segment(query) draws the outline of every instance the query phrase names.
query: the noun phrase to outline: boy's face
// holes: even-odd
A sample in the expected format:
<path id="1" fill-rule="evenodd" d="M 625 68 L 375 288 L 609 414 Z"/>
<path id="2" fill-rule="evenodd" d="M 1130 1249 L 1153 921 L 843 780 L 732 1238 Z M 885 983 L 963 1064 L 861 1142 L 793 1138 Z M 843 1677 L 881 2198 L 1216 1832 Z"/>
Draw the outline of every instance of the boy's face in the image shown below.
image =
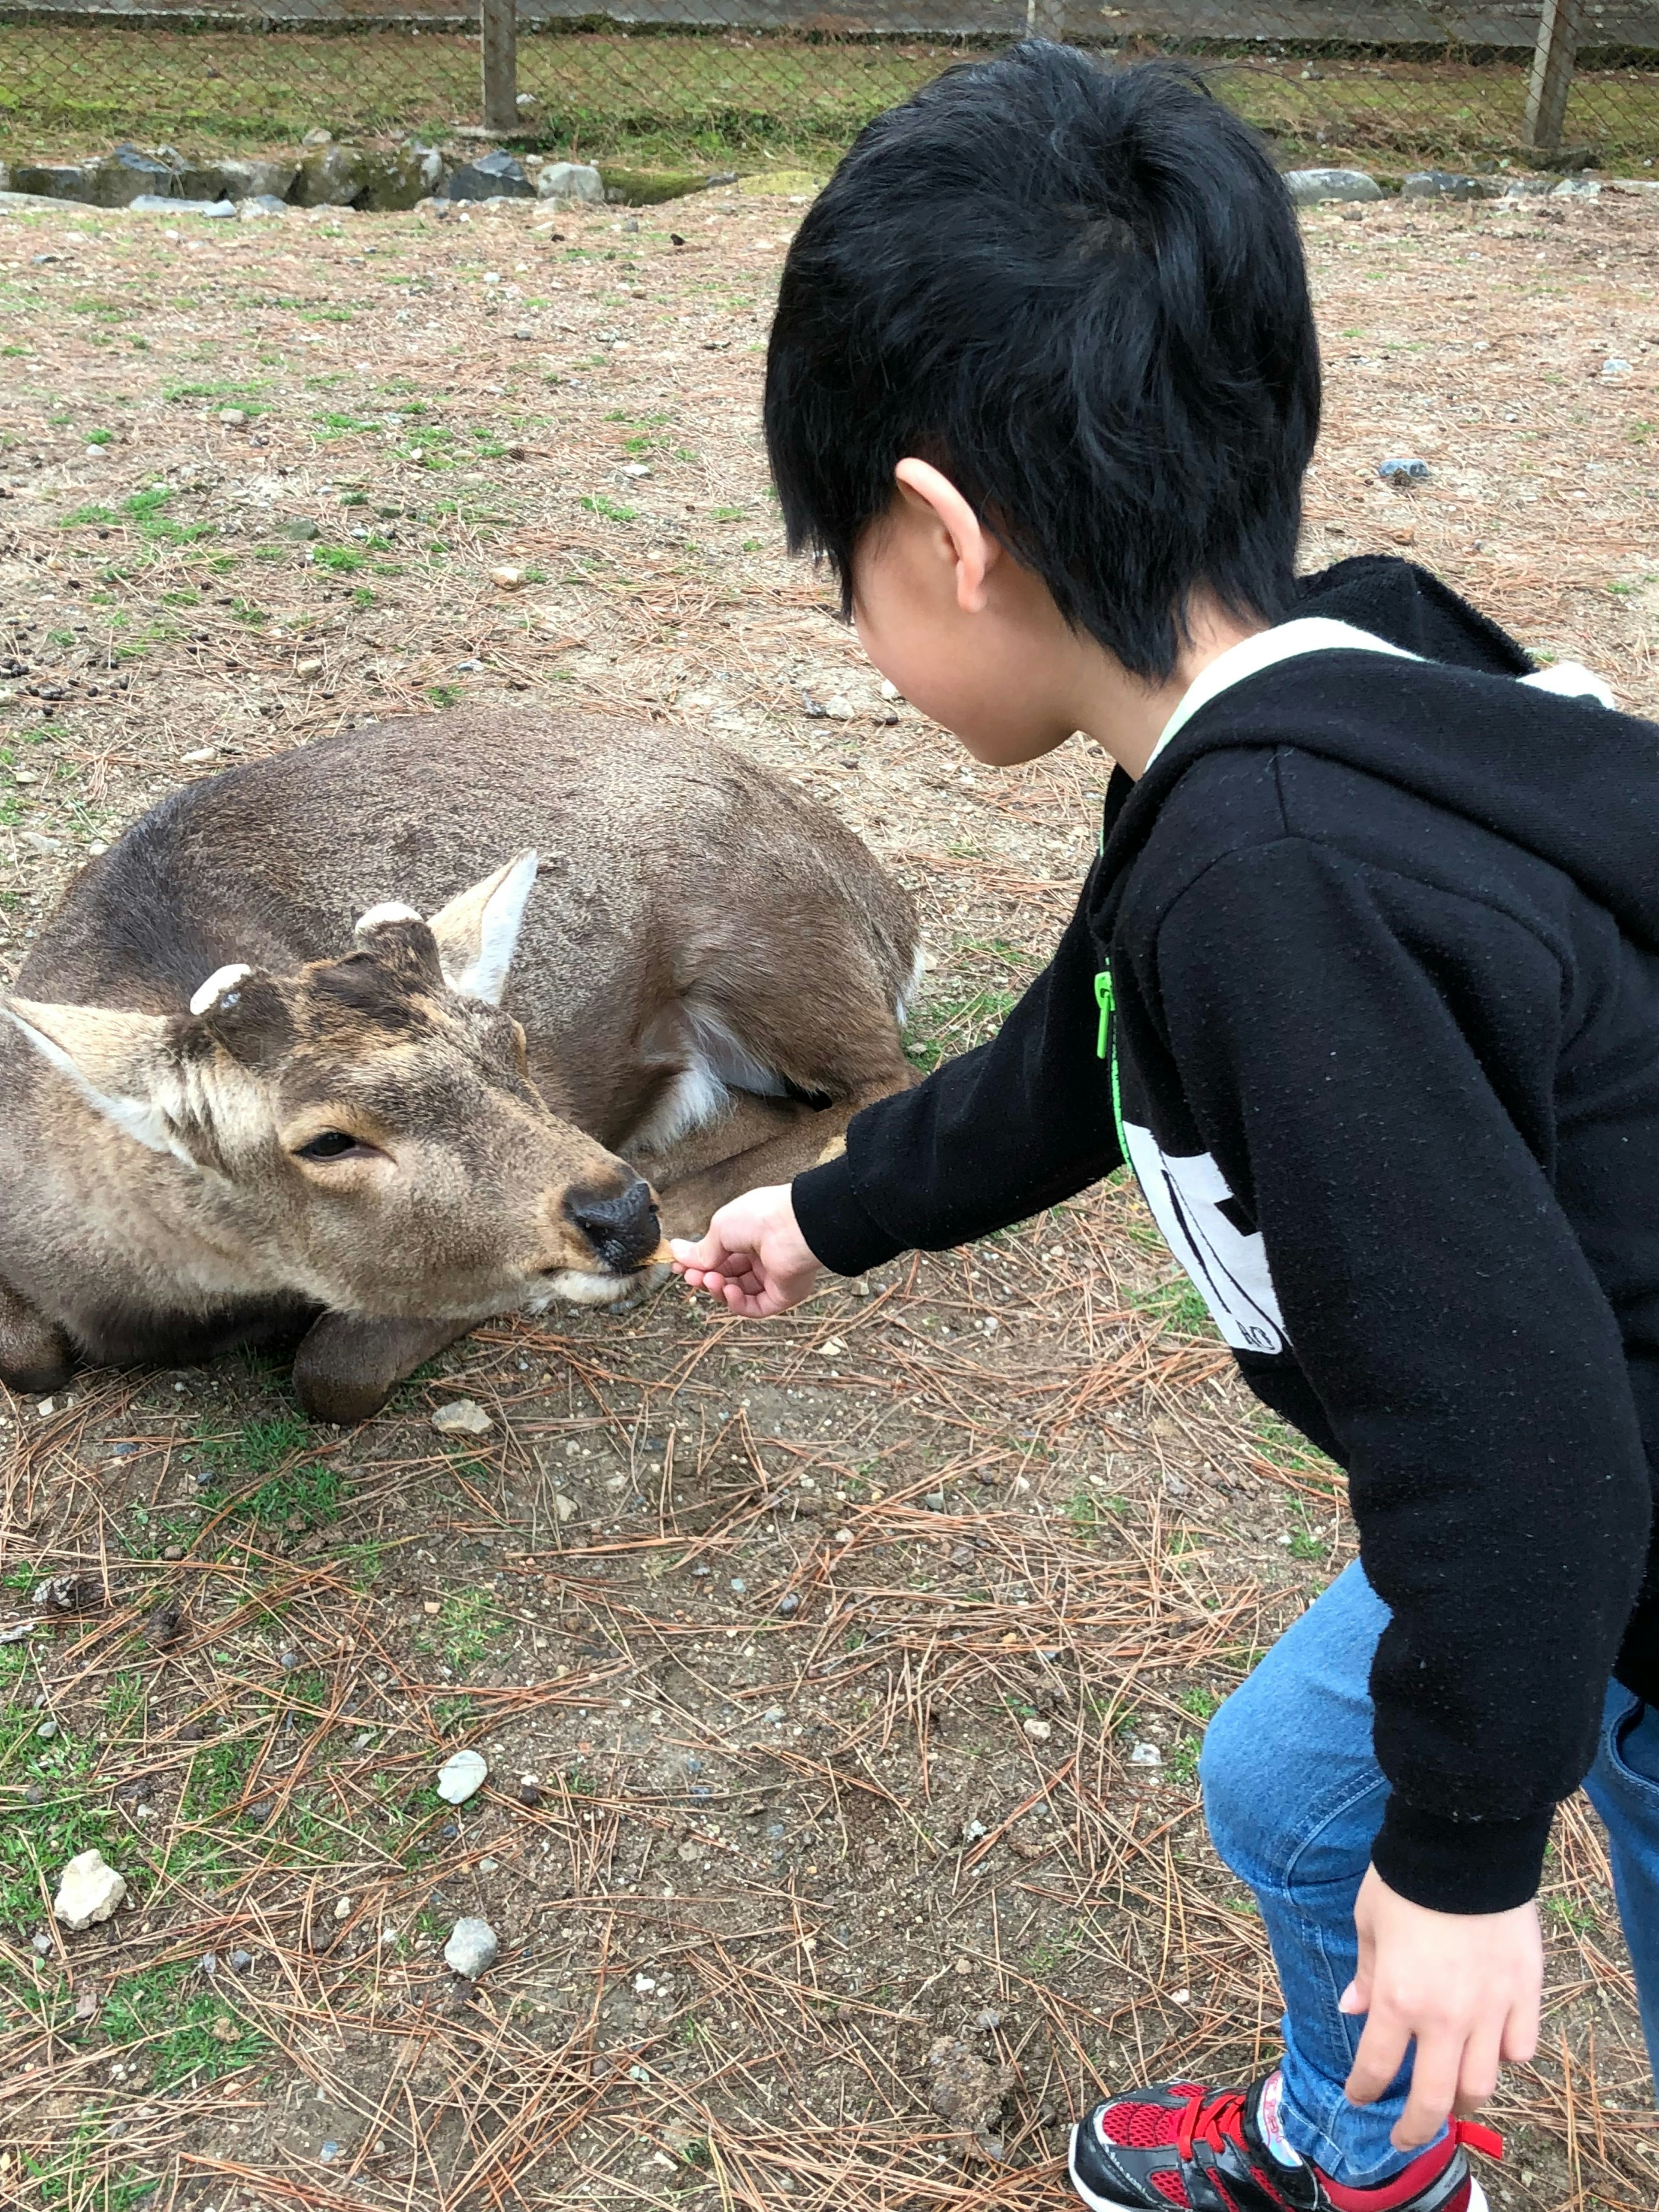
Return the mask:
<path id="1" fill-rule="evenodd" d="M 898 490 L 890 512 L 866 531 L 854 554 L 853 614 L 859 637 L 872 661 L 913 706 L 953 732 L 976 759 L 993 766 L 1032 760 L 1060 745 L 1077 727 L 1075 678 L 1079 641 L 1060 617 L 1045 585 L 981 530 L 955 489 L 923 463 L 902 463 Z M 905 479 L 913 471 L 921 489 Z"/>

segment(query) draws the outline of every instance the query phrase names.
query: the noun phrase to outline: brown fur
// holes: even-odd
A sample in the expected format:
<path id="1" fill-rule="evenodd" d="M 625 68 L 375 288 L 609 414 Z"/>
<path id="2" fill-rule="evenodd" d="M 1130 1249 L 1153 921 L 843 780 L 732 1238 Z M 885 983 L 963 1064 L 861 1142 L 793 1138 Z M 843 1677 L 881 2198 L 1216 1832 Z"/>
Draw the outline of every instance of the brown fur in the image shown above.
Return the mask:
<path id="1" fill-rule="evenodd" d="M 364 1419 L 405 1373 L 480 1319 L 564 1295 L 595 1299 L 630 1289 L 655 1255 L 659 1231 L 633 1171 L 651 1178 L 670 1233 L 695 1233 L 737 1189 L 787 1177 L 835 1147 L 857 1107 L 909 1081 L 894 1009 L 912 980 L 917 939 L 910 903 L 839 821 L 756 764 L 685 732 L 483 711 L 399 720 L 224 774 L 176 793 L 82 872 L 33 950 L 0 1027 L 0 1376 L 19 1389 L 55 1389 L 76 1359 L 197 1358 L 230 1342 L 307 1335 L 295 1367 L 301 1401 L 322 1418 Z M 503 865 L 528 848 L 541 855 L 506 981 L 488 965 L 526 877 Z M 301 1158 L 301 1146 L 336 1131 L 356 1148 L 336 1159 Z M 246 965 L 192 1015 L 191 995 L 228 963 Z M 363 912 L 395 901 L 417 915 Z"/>

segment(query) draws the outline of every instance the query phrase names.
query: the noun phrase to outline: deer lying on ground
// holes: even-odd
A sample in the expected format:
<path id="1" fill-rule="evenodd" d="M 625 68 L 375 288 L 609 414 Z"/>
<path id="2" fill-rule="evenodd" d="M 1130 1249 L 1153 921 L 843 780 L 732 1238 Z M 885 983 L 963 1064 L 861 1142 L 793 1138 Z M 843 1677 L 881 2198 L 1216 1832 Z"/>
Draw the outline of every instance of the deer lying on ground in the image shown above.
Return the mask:
<path id="1" fill-rule="evenodd" d="M 684 732 L 481 711 L 397 720 L 199 781 L 164 801 L 81 873 L 31 951 L 0 1023 L 0 1377 L 18 1391 L 55 1391 L 79 1361 L 193 1363 L 234 1345 L 296 1340 L 296 1394 L 316 1418 L 364 1419 L 416 1366 L 492 1315 L 629 1295 L 660 1264 L 663 1231 L 696 1235 L 726 1198 L 823 1157 L 860 1106 L 910 1081 L 898 1027 L 919 961 L 910 902 L 836 817 L 753 762 Z"/>

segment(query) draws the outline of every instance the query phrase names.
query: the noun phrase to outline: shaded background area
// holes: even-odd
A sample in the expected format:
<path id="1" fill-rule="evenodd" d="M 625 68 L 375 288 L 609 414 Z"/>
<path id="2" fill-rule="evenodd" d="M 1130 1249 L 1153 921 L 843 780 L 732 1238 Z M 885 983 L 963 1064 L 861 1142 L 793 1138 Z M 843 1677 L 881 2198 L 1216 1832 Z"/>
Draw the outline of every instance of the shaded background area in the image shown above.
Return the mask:
<path id="1" fill-rule="evenodd" d="M 811 0 L 623 0 L 600 11 L 574 0 L 518 0 L 516 76 L 509 52 L 497 67 L 493 104 L 481 84 L 481 31 L 490 24 L 512 45 L 512 6 L 464 13 L 439 3 L 388 11 L 374 0 L 270 0 L 258 9 L 193 9 L 58 0 L 58 5 L 0 9 L 0 158 L 84 155 L 121 137 L 173 142 L 188 153 L 293 144 L 310 129 L 354 138 L 444 137 L 488 124 L 498 140 L 571 155 L 744 167 L 783 161 L 823 169 L 865 122 L 962 56 L 1038 31 L 1124 57 L 1158 52 L 1188 57 L 1228 100 L 1269 133 L 1285 165 L 1350 160 L 1387 176 L 1434 164 L 1469 168 L 1591 164 L 1639 176 L 1659 155 L 1659 5 L 1653 0 L 1558 0 L 1546 8 L 1407 0 L 1162 0 L 1117 7 L 1091 0 L 893 0 L 826 9 Z M 1541 118 L 1528 107 L 1538 76 L 1540 38 L 1550 72 Z"/>

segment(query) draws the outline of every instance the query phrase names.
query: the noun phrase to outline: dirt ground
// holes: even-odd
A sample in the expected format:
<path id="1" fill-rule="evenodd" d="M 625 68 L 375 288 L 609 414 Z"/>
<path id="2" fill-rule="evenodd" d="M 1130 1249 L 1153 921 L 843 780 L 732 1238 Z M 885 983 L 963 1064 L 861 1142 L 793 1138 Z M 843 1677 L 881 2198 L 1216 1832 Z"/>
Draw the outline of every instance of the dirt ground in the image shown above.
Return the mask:
<path id="1" fill-rule="evenodd" d="M 1335 1472 L 1255 1410 L 1129 1190 L 1117 1184 L 968 1252 L 894 1266 L 768 1326 L 734 1323 L 670 1286 L 635 1310 L 481 1331 L 356 1433 L 307 1426 L 279 1370 L 247 1358 L 182 1372 L 86 1374 L 65 1396 L 0 1408 L 0 2203 L 61 2208 L 489 2208 L 580 2203 L 960 2211 L 1060 2205 L 1066 2121 L 1103 2087 L 1155 2075 L 1239 2080 L 1272 2063 L 1277 1998 L 1257 1917 L 1205 1842 L 1194 1771 L 1205 1718 L 1351 1550 Z M 15 968 L 77 861 L 181 780 L 392 710 L 490 699 L 541 712 L 689 719 L 777 764 L 837 807 L 917 893 L 933 960 L 915 1046 L 923 1061 L 981 1036 L 1044 956 L 1089 856 L 1106 763 L 1081 741 L 1028 771 L 987 772 L 878 685 L 813 574 L 782 557 L 756 424 L 769 298 L 800 201 L 729 191 L 641 213 L 304 217 L 198 228 L 75 210 L 1 218 L 0 975 Z M 1607 191 L 1598 202 L 1312 214 L 1330 413 L 1310 495 L 1307 561 L 1407 547 L 1542 651 L 1600 667 L 1630 705 L 1658 709 L 1659 520 L 1653 503 L 1659 206 Z M 1580 1803 L 1565 1812 L 1547 1875 L 1551 1990 L 1541 2057 L 1502 2092 L 1510 2157 L 1486 2181 L 1501 2206 L 1651 2212 L 1659 2146 L 1601 1841 Z M 94 1843 L 128 1878 L 131 1905 L 102 1929 L 64 1937 L 45 1907 L 64 1861 Z M 459 1916 L 487 1916 L 501 1950 L 475 1984 L 456 1984 L 440 1954 Z M 489 1783 L 454 1813 L 434 1792 L 438 1765 L 463 1742 L 485 1753 Z M 465 1395 L 495 1424 L 478 1440 L 434 1433 L 432 1412 Z M 1406 453 L 1431 468 L 1414 494 L 1385 489 L 1376 464 Z M 44 1577 L 73 1577 L 66 1613 L 33 1601 Z"/>

